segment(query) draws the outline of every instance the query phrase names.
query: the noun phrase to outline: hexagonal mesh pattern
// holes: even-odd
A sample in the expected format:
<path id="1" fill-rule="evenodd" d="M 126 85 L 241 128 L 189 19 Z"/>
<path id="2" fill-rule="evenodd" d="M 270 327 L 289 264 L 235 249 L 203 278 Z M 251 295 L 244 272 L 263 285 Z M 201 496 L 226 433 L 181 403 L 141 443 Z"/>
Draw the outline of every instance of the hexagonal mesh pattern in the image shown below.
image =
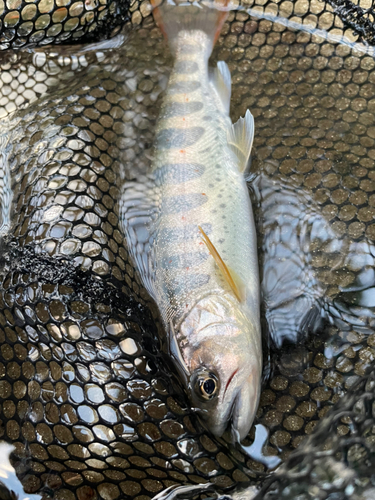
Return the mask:
<path id="1" fill-rule="evenodd" d="M 39 0 L 31 2 L 27 2 L 20 0 L 2 0 L 0 4 L 0 19 L 1 23 L 0 38 L 0 50 L 11 48 L 17 49 L 25 46 L 44 45 L 82 40 L 90 41 L 111 36 L 117 33 L 122 25 L 128 18 L 129 3 L 123 0 L 119 1 L 113 0 L 104 1 L 90 0 L 76 2 L 69 0 Z"/>
<path id="2" fill-rule="evenodd" d="M 26 2 L 22 0 L 2 0 L 0 6 L 0 50 L 30 46 L 79 41 L 96 41 L 103 38 L 109 38 L 118 33 L 121 27 L 130 18 L 133 24 L 138 25 L 150 14 L 150 5 L 148 0 L 141 2 L 135 0 L 131 2 L 122 0 L 89 0 L 85 1 L 61 0 L 37 0 Z M 294 2 L 286 1 L 281 3 L 270 1 L 240 2 L 246 7 L 263 8 L 286 19 L 297 19 L 304 23 L 313 23 L 318 13 L 320 28 L 329 29 L 332 25 L 329 20 L 330 15 L 324 15 L 330 5 L 340 21 L 337 26 L 341 28 L 343 25 L 351 30 L 359 39 L 373 45 L 375 40 L 374 11 L 370 2 L 365 1 L 357 4 L 348 0 L 329 0 L 325 2 L 310 2 L 306 0 L 298 0 Z"/>
<path id="3" fill-rule="evenodd" d="M 235 120 L 250 107 L 257 123 L 252 163 L 264 289 L 268 290 L 266 269 L 279 270 L 273 250 L 292 255 L 300 274 L 287 290 L 297 289 L 307 271 L 315 277 L 308 292 L 293 297 L 291 309 L 270 292 L 264 311 L 264 327 L 274 334 L 274 325 L 284 321 L 304 344 L 272 351 L 273 371 L 265 384 L 256 422 L 270 433 L 263 451 L 267 462 L 248 457 L 222 440 L 216 442 L 201 426 L 161 356 L 157 332 L 157 315 L 129 258 L 119 219 L 118 202 L 121 196 L 123 180 L 145 172 L 149 165 L 162 93 L 172 62 L 150 17 L 114 51 L 77 49 L 5 54 L 1 61 L 1 175 L 0 194 L 3 209 L 0 229 L 12 227 L 3 245 L 0 327 L 0 414 L 3 438 L 16 444 L 13 462 L 27 493 L 42 492 L 46 498 L 69 500 L 136 498 L 146 500 L 172 484 L 194 484 L 209 481 L 223 489 L 251 480 L 253 485 L 263 481 L 271 457 L 287 464 L 267 487 L 281 492 L 293 483 L 293 473 L 310 488 L 315 488 L 314 468 L 304 474 L 296 470 L 295 449 L 302 457 L 319 456 L 322 438 L 333 432 L 331 457 L 340 448 L 349 450 L 338 457 L 366 464 L 373 445 L 372 429 L 353 416 L 353 401 L 349 396 L 329 416 L 329 412 L 351 388 L 360 402 L 373 399 L 373 387 L 365 376 L 375 357 L 374 312 L 360 304 L 354 293 L 373 286 L 375 226 L 374 60 L 365 51 L 350 45 L 355 39 L 332 8 L 321 2 L 258 2 L 258 15 L 276 14 L 293 23 L 303 18 L 309 25 L 349 39 L 341 44 L 313 33 L 241 11 L 231 13 L 213 58 L 228 61 L 233 81 L 232 113 Z M 311 318 L 301 325 L 302 314 L 292 315 L 298 300 L 311 300 L 306 303 L 324 312 L 325 319 L 314 335 Z M 351 439 L 361 441 L 366 438 L 366 453 L 353 449 Z M 131 15 L 134 24 L 140 23 L 142 16 L 135 3 Z M 322 239 L 313 229 L 324 226 L 327 236 Z M 374 424 L 367 405 L 361 414 Z M 244 446 L 250 446 L 255 434 L 253 429 Z M 333 485 L 341 495 L 348 485 Z M 10 207 L 8 179 L 14 196 Z M 363 467 L 363 481 L 372 481 Z M 319 430 L 320 419 L 329 426 Z"/>

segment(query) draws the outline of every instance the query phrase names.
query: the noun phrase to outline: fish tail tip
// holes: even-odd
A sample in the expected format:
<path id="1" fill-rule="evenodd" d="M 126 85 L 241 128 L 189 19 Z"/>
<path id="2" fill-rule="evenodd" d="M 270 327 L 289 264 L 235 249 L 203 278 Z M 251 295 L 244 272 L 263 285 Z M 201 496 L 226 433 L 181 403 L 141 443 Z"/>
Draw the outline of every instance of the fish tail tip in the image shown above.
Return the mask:
<path id="1" fill-rule="evenodd" d="M 185 30 L 189 31 L 198 30 L 205 32 L 212 43 L 213 48 L 219 36 L 224 23 L 228 17 L 229 9 L 229 0 L 210 0 L 188 4 L 184 1 L 178 0 L 171 1 L 167 0 L 150 0 L 155 21 L 170 44 L 173 50 L 174 39 L 176 39 L 180 31 Z"/>

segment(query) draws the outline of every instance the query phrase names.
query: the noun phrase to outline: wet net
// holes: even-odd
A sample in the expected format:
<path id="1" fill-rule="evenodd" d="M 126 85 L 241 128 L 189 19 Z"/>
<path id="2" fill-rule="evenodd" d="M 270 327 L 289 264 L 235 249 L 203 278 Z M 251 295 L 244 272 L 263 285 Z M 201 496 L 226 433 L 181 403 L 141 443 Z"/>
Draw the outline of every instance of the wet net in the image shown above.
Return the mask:
<path id="1" fill-rule="evenodd" d="M 375 41 L 375 28 L 374 24 L 375 16 L 374 18 L 375 12 L 370 1 L 365 9 L 361 4 L 361 2 L 355 3 L 348 0 L 344 1 L 334 0 L 329 0 L 328 4 L 333 7 L 335 13 L 338 15 L 345 25 L 351 28 L 355 34 L 359 36 L 359 39 L 373 45 Z"/>
<path id="2" fill-rule="evenodd" d="M 41 0 L 29 2 L 15 0 L 2 3 L 1 10 L 0 50 L 15 49 L 25 47 L 77 42 L 86 43 L 110 38 L 118 34 L 124 24 L 130 20 L 133 25 L 140 25 L 144 19 L 150 15 L 151 8 L 148 1 L 141 2 L 135 1 L 131 2 L 123 0 L 83 1 L 63 0 L 65 1 Z M 371 2 L 352 2 L 348 0 L 335 0 L 311 2 L 301 0 L 280 3 L 274 2 L 244 2 L 243 7 L 258 7 L 258 13 L 263 9 L 286 19 L 295 18 L 303 22 L 313 23 L 319 22 L 324 30 L 332 27 L 324 21 L 324 14 L 333 12 L 341 20 L 342 24 L 339 28 L 349 28 L 358 40 L 373 45 L 375 41 L 374 9 Z"/>
<path id="3" fill-rule="evenodd" d="M 229 15 L 212 60 L 226 60 L 232 72 L 232 119 L 236 119 L 250 107 L 256 122 L 251 187 L 257 222 L 264 299 L 263 320 L 271 359 L 254 428 L 242 448 L 232 446 L 228 436 L 216 441 L 202 426 L 161 352 L 158 316 L 129 257 L 118 209 L 124 178 L 132 178 L 149 167 L 157 117 L 172 62 L 161 35 L 150 16 L 148 3 L 32 2 L 5 2 L 2 9 L 2 51 L 0 82 L 0 172 L 2 256 L 0 312 L 0 411 L 2 439 L 15 445 L 11 461 L 26 493 L 60 500 L 115 500 L 119 498 L 147 500 L 171 486 L 211 483 L 218 493 L 236 497 L 342 500 L 374 498 L 374 381 L 371 372 L 375 355 L 374 266 L 375 216 L 375 85 L 372 47 L 373 33 L 370 3 L 300 1 L 292 2 L 254 2 Z M 128 20 L 132 22 L 108 42 L 87 47 L 82 42 L 106 39 Z M 253 446 L 264 432 L 261 450 Z M 12 489 L 4 479 L 1 493 Z M 39 47 L 65 41 L 65 46 Z"/>

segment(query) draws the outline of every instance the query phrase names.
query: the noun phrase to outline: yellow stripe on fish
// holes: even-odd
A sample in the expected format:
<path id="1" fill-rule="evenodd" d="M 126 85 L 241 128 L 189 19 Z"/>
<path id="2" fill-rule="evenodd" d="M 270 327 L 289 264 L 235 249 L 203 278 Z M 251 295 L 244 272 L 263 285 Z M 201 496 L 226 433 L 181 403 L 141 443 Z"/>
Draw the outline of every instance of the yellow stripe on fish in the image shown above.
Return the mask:
<path id="1" fill-rule="evenodd" d="M 225 263 L 209 238 L 199 225 L 198 228 L 202 235 L 204 241 L 210 253 L 214 259 L 221 271 L 225 279 L 229 285 L 239 302 L 241 302 L 242 299 L 240 295 L 240 292 Z"/>

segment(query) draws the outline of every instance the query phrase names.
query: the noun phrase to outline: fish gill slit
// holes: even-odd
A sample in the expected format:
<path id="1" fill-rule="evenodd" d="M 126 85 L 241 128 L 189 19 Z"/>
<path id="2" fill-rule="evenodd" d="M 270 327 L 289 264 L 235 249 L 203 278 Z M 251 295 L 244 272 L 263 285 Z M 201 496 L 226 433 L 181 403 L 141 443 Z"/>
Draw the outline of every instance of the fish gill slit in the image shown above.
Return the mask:
<path id="1" fill-rule="evenodd" d="M 232 374 L 227 383 L 225 389 L 224 394 L 224 396 L 230 384 L 237 373 L 238 373 L 239 369 L 237 368 Z"/>

